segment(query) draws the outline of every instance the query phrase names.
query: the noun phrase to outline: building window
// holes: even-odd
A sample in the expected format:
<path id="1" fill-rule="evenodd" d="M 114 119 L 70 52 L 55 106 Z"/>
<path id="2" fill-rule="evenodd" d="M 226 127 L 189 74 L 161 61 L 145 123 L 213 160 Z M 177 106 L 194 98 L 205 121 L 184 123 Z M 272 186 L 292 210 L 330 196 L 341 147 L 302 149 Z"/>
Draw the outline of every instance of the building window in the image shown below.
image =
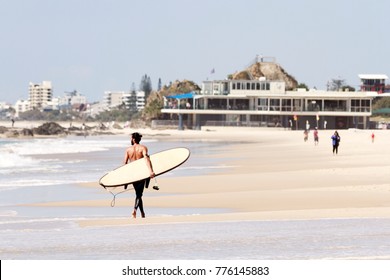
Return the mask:
<path id="1" fill-rule="evenodd" d="M 270 99 L 270 110 L 273 111 L 280 111 L 280 99 Z"/>
<path id="2" fill-rule="evenodd" d="M 259 99 L 258 100 L 258 110 L 261 111 L 268 111 L 268 99 L 266 98 L 261 98 Z"/>
<path id="3" fill-rule="evenodd" d="M 303 103 L 301 99 L 294 99 L 293 102 L 293 111 L 302 111 L 302 105 Z"/>
<path id="4" fill-rule="evenodd" d="M 351 102 L 351 112 L 370 112 L 370 100 L 364 100 L 366 99 L 361 100 L 357 99 L 352 99 Z"/>
<path id="5" fill-rule="evenodd" d="M 282 111 L 292 111 L 292 100 L 290 99 L 282 99 Z"/>
<path id="6" fill-rule="evenodd" d="M 308 111 L 321 111 L 322 109 L 322 100 L 318 99 L 308 99 Z"/>

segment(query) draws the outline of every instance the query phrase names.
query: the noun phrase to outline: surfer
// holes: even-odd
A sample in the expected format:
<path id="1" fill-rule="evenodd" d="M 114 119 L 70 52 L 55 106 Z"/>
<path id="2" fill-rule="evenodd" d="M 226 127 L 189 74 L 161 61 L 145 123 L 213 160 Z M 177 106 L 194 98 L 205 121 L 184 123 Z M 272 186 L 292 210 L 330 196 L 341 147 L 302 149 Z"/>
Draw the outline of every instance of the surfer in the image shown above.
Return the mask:
<path id="1" fill-rule="evenodd" d="M 155 178 L 155 174 L 148 154 L 148 148 L 145 146 L 140 144 L 141 139 L 142 135 L 137 132 L 133 132 L 131 136 L 131 144 L 132 146 L 127 149 L 125 153 L 124 164 L 133 161 L 143 158 L 145 158 L 145 162 L 150 172 L 150 178 L 142 180 L 133 183 L 136 195 L 134 209 L 132 213 L 133 218 L 136 218 L 136 214 L 138 207 L 140 210 L 142 218 L 145 218 L 145 213 L 143 207 L 142 195 L 145 187 L 147 188 L 149 184 L 151 178 Z M 128 187 L 125 185 L 125 189 Z"/>

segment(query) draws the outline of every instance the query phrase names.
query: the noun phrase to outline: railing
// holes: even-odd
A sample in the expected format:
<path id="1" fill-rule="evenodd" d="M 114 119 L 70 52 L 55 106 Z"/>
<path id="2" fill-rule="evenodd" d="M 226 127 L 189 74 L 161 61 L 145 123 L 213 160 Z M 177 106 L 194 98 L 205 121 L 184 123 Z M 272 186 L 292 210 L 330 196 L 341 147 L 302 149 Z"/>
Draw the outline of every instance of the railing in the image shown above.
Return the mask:
<path id="1" fill-rule="evenodd" d="M 231 127 L 281 127 L 280 123 L 261 121 L 216 121 L 209 120 L 201 122 L 201 126 L 210 126 Z M 153 120 L 152 123 L 152 128 L 163 128 L 168 129 L 166 128 L 177 129 L 179 126 L 179 121 L 177 120 Z M 185 121 L 183 123 L 183 127 L 187 127 L 187 125 Z M 191 128 L 193 127 L 189 127 L 187 128 Z"/>

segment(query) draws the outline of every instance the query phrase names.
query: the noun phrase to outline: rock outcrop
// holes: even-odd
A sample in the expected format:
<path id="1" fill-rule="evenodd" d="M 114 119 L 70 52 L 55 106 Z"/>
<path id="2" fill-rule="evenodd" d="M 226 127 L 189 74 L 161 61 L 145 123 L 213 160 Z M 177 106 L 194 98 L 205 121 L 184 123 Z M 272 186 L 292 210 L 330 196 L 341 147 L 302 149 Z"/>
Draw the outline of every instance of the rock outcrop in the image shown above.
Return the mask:
<path id="1" fill-rule="evenodd" d="M 232 75 L 233 80 L 256 80 L 262 77 L 266 78 L 266 80 L 275 81 L 284 81 L 286 84 L 286 90 L 293 90 L 297 88 L 298 83 L 296 79 L 285 71 L 280 65 L 274 62 L 256 62 L 244 70 L 237 72 Z"/>
<path id="2" fill-rule="evenodd" d="M 40 135 L 59 135 L 66 134 L 66 129 L 54 122 L 48 122 L 36 128 L 33 128 L 33 134 Z"/>

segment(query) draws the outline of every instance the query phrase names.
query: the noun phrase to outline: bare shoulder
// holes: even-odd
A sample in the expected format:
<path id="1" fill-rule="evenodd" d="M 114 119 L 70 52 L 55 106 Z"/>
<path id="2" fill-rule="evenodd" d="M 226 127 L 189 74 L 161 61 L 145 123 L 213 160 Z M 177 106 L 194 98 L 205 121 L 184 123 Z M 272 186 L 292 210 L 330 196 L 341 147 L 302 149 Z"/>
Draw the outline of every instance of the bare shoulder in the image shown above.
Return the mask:
<path id="1" fill-rule="evenodd" d="M 142 145 L 140 145 L 141 151 L 145 157 L 146 156 L 148 155 L 148 148 L 146 146 Z"/>

